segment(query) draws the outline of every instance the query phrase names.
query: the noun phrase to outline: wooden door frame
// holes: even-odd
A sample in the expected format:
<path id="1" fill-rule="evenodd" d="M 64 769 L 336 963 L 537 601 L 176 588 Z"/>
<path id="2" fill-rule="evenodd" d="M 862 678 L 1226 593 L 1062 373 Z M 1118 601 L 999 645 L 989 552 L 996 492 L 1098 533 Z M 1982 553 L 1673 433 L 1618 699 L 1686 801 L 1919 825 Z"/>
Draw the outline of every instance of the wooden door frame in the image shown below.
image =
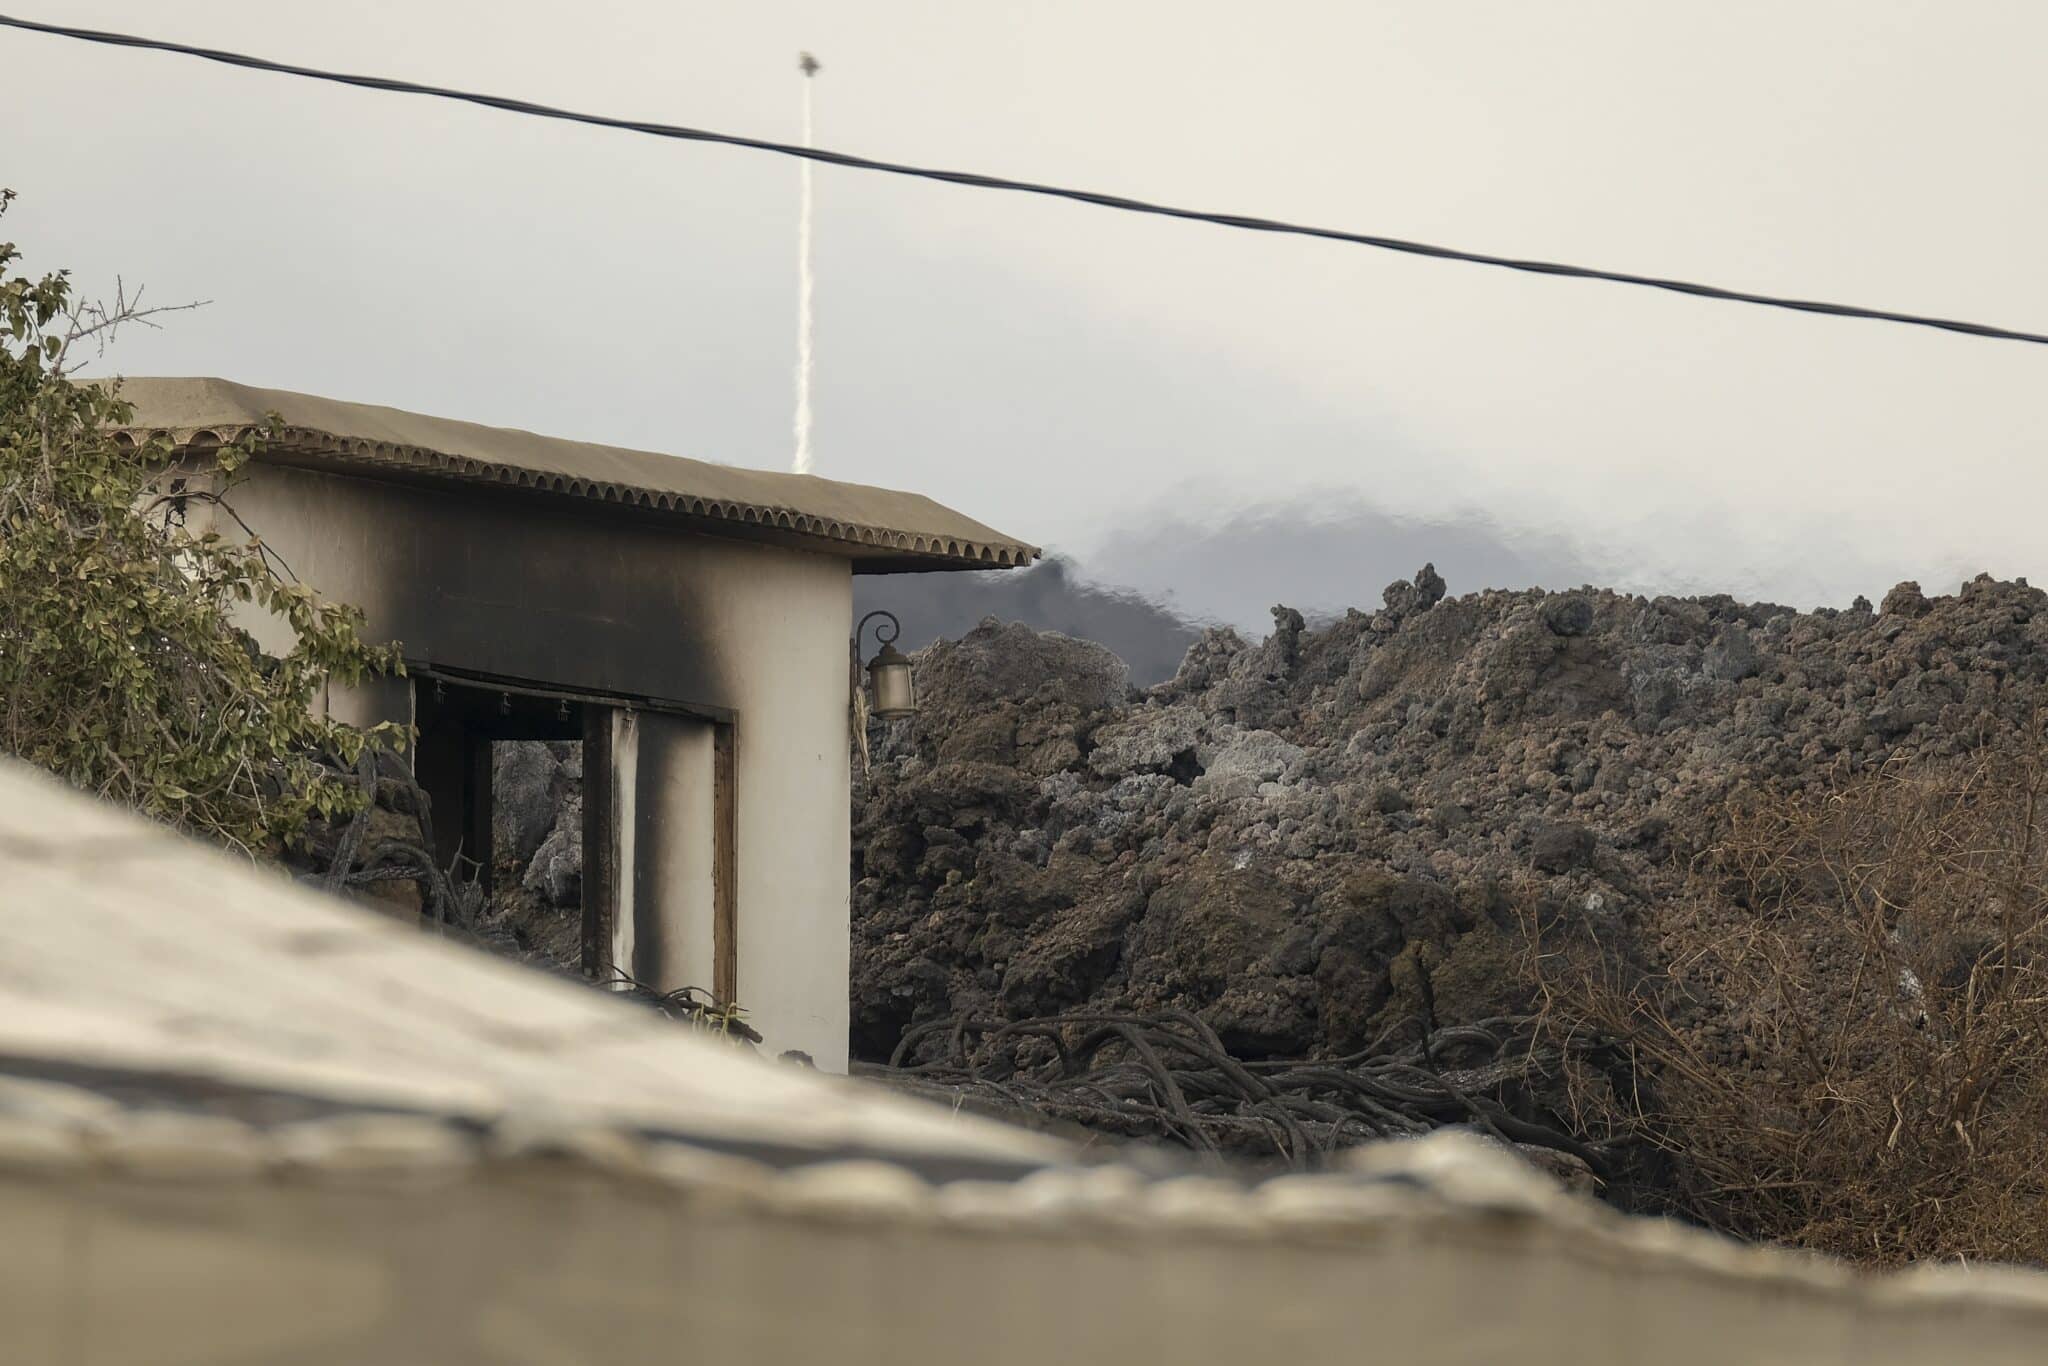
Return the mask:
<path id="1" fill-rule="evenodd" d="M 738 928 L 737 903 L 736 734 L 733 722 L 713 722 L 713 994 L 721 1008 L 731 1009 L 738 1000 Z"/>
<path id="2" fill-rule="evenodd" d="M 607 705 L 587 704 L 584 713 L 583 767 L 581 922 L 581 964 L 584 975 L 594 981 L 608 981 L 614 969 L 612 946 L 621 874 L 618 843 L 611 836 L 618 823 L 614 731 L 615 709 Z"/>

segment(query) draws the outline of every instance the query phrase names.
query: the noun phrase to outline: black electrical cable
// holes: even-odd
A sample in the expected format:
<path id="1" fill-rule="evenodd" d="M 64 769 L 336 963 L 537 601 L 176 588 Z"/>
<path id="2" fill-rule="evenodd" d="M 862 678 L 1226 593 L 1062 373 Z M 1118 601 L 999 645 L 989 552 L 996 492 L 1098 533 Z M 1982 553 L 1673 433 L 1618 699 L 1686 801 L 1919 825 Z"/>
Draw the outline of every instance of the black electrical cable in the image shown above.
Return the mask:
<path id="1" fill-rule="evenodd" d="M 168 52 L 253 70 L 382 91 L 447 99 L 513 113 L 681 140 L 727 145 L 803 158 L 821 163 L 973 187 L 1053 197 L 1095 206 L 1261 232 L 1303 236 L 1434 258 L 1555 276 L 1605 281 L 1719 300 L 1825 315 L 1919 326 L 1993 339 L 2048 345 L 2048 335 L 1960 320 L 1748 292 L 1653 276 L 1494 255 L 1406 240 L 1252 216 L 1181 208 L 1110 194 L 973 173 L 927 168 L 727 133 L 568 110 L 510 97 L 458 90 L 390 78 L 341 73 L 158 39 L 58 25 L 0 15 L 0 26 L 112 46 Z"/>

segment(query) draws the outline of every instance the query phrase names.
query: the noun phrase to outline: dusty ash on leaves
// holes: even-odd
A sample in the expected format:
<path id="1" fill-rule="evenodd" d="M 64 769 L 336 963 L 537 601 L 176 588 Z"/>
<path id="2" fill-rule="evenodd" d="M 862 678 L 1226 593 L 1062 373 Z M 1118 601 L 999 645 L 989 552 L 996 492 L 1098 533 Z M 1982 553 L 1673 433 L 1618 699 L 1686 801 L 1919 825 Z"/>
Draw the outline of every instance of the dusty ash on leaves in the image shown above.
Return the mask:
<path id="1" fill-rule="evenodd" d="M 217 461 L 230 493 L 186 492 L 163 444 L 132 447 L 115 442 L 106 432 L 133 416 L 115 386 L 76 382 L 73 370 L 126 323 L 147 323 L 156 311 L 120 291 L 110 303 L 80 302 L 64 273 L 26 276 L 13 244 L 0 243 L 0 749 L 183 830 L 251 852 L 276 852 L 306 831 L 309 821 L 345 814 L 362 803 L 346 772 L 377 737 L 334 723 L 316 705 L 328 684 L 346 685 L 398 665 L 395 652 L 360 641 L 355 609 L 322 601 L 275 562 L 254 538 L 239 541 L 186 531 L 181 514 L 192 498 L 230 499 L 233 473 L 249 456 L 247 448 L 221 451 Z M 269 655 L 236 623 L 249 606 L 275 614 L 288 625 L 295 643 L 286 653 Z"/>

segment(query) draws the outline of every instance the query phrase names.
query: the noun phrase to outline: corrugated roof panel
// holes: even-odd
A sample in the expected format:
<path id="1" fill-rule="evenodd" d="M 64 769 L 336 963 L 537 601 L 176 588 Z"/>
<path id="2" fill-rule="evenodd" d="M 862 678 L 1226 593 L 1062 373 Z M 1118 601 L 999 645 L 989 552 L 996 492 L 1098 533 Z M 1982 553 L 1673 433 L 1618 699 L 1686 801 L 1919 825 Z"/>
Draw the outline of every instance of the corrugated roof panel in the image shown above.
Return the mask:
<path id="1" fill-rule="evenodd" d="M 1039 551 L 921 495 L 804 475 L 742 468 L 653 452 L 606 446 L 211 378 L 131 378 L 120 381 L 122 395 L 136 410 L 127 432 L 138 437 L 166 436 L 187 449 L 232 443 L 263 429 L 274 412 L 283 422 L 259 458 L 271 461 L 335 466 L 366 475 L 505 486 L 726 525 L 704 529 L 753 537 L 764 527 L 854 560 L 862 571 L 1001 568 L 1029 564 Z"/>

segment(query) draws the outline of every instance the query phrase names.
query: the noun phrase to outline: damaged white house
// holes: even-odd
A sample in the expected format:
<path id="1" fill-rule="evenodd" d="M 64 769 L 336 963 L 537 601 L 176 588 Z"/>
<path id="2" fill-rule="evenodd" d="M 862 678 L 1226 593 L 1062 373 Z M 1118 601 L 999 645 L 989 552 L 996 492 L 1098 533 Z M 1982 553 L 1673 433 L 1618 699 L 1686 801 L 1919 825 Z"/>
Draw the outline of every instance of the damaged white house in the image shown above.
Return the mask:
<path id="1" fill-rule="evenodd" d="M 801 1049 L 827 1070 L 844 1070 L 847 1050 L 851 574 L 1024 566 L 1038 551 L 919 495 L 566 440 L 211 379 L 127 379 L 136 436 L 166 435 L 202 470 L 208 452 L 282 422 L 231 490 L 232 511 L 309 587 L 367 613 L 366 639 L 401 642 L 408 671 L 328 703 L 346 721 L 395 721 L 418 728 L 417 773 L 432 802 L 441 861 L 464 855 L 491 874 L 491 744 L 510 739 L 580 740 L 584 759 L 583 969 L 602 978 L 615 965 L 662 991 L 693 985 L 744 1008 L 770 1050 Z M 259 640 L 286 628 L 254 621 Z M 195 499 L 190 519 L 219 515 Z"/>

